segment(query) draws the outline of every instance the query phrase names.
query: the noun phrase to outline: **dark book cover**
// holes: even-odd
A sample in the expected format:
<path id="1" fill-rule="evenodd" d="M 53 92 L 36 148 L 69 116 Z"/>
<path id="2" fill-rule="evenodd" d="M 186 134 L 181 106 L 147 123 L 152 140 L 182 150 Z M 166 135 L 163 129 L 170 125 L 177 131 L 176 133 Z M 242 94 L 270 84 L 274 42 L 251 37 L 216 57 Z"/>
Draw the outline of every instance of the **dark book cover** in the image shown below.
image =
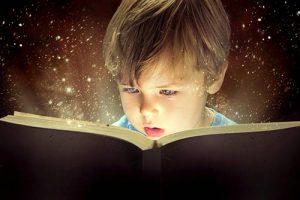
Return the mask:
<path id="1" fill-rule="evenodd" d="M 155 198 L 164 199 L 189 199 L 193 197 L 227 199 L 296 199 L 300 197 L 300 192 L 296 189 L 300 182 L 300 160 L 299 156 L 300 148 L 300 127 L 253 133 L 243 133 L 201 136 L 189 138 L 173 142 L 163 146 L 143 151 L 131 143 L 111 137 L 77 132 L 46 129 L 19 125 L 19 126 L 4 122 L 0 122 L 0 194 L 3 199 L 92 199 L 120 197 L 134 199 L 151 199 Z"/>
<path id="2" fill-rule="evenodd" d="M 142 151 L 134 145 L 120 140 L 93 134 L 77 133 L 69 131 L 62 131 L 24 126 L 17 126 L 4 122 L 0 122 L 0 199 L 88 199 L 94 197 L 102 197 L 106 196 L 115 197 L 122 192 L 126 196 L 131 196 L 132 191 L 128 189 L 138 186 L 138 180 L 141 174 L 142 164 Z"/>
<path id="3" fill-rule="evenodd" d="M 300 151 L 300 127 L 268 131 L 257 133 L 248 133 L 217 135 L 189 138 L 169 144 L 161 148 L 162 156 L 162 174 L 163 196 L 171 199 L 178 198 L 192 199 L 192 197 L 205 196 L 213 199 L 300 199 L 300 193 L 299 188 L 300 182 L 300 159 L 299 155 Z"/>

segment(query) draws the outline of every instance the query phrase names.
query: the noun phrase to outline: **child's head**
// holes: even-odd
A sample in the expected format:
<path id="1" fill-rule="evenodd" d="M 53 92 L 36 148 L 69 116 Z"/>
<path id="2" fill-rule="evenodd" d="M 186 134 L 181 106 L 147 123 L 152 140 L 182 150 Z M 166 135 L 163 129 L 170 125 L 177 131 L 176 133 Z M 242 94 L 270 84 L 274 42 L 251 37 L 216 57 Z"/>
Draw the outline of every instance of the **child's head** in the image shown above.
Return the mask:
<path id="1" fill-rule="evenodd" d="M 119 85 L 123 109 L 129 120 L 138 130 L 154 137 L 203 126 L 209 126 L 212 119 L 210 112 L 205 109 L 206 98 L 208 93 L 212 94 L 220 90 L 227 67 L 227 58 L 230 46 L 230 27 L 227 15 L 220 0 L 123 0 L 110 22 L 104 40 L 104 50 L 105 64 L 115 77 Z"/>

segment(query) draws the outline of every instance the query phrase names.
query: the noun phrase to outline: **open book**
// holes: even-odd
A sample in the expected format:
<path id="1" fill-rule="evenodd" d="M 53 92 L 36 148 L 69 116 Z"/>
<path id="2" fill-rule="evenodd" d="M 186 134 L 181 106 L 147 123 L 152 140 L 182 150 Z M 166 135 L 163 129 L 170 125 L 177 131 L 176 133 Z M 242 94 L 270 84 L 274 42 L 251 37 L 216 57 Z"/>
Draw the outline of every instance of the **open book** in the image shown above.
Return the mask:
<path id="1" fill-rule="evenodd" d="M 14 115 L 9 115 L 1 119 L 1 121 L 10 123 L 18 125 L 30 126 L 32 127 L 53 130 L 69 131 L 74 132 L 95 134 L 114 138 L 129 142 L 143 150 L 152 149 L 150 148 L 160 147 L 169 143 L 187 138 L 209 135 L 222 134 L 226 134 L 243 133 L 269 131 L 280 129 L 283 129 L 300 126 L 300 121 L 286 122 L 260 123 L 235 125 L 229 126 L 209 127 L 205 127 L 173 134 L 165 136 L 157 140 L 150 139 L 140 133 L 125 128 L 117 127 L 112 125 L 93 122 L 51 117 L 32 114 L 21 112 L 14 112 Z"/>
<path id="2" fill-rule="evenodd" d="M 297 187 L 300 183 L 300 121 L 288 122 L 260 123 L 213 127 L 207 127 L 171 134 L 154 141 L 137 132 L 115 126 L 98 123 L 49 117 L 19 112 L 12 114 L 0 119 L 0 193 L 9 199 L 19 198 L 42 199 L 46 197 L 50 199 L 88 199 L 93 196 L 103 197 L 107 195 L 112 197 L 121 193 L 123 198 L 128 197 L 133 199 L 142 197 L 138 195 L 133 195 L 132 190 L 142 191 L 148 194 L 142 198 L 149 198 L 160 197 L 164 199 L 179 198 L 188 198 L 194 195 L 208 195 L 212 198 L 249 199 L 269 199 L 291 197 L 300 197 L 300 193 Z M 107 192 L 111 189 L 120 192 Z"/>

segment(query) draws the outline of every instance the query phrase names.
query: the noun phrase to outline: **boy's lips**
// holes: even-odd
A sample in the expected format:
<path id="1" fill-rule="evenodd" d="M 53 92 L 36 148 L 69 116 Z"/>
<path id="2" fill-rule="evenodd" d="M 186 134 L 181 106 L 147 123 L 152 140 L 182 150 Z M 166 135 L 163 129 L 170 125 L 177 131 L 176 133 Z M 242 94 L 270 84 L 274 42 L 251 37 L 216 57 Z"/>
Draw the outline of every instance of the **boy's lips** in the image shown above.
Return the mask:
<path id="1" fill-rule="evenodd" d="M 144 130 L 147 135 L 147 136 L 152 137 L 159 137 L 163 135 L 164 133 L 164 129 L 162 129 L 154 127 L 144 127 Z"/>

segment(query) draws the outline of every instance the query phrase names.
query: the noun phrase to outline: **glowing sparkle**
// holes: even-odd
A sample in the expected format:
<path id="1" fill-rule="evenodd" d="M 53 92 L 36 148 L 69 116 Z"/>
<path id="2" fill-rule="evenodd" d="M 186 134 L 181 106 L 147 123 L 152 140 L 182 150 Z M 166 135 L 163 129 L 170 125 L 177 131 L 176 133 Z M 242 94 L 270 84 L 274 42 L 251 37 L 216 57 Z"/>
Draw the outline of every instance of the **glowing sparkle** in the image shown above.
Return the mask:
<path id="1" fill-rule="evenodd" d="M 57 35 L 55 38 L 55 40 L 60 40 L 61 38 L 61 36 Z"/>
<path id="2" fill-rule="evenodd" d="M 73 91 L 74 90 L 70 87 L 66 87 L 65 91 L 68 93 L 72 93 Z"/>
<path id="3" fill-rule="evenodd" d="M 268 39 L 271 39 L 271 36 L 268 36 Z"/>
<path id="4" fill-rule="evenodd" d="M 68 64 L 69 60 L 67 57 L 65 60 Z"/>
<path id="5" fill-rule="evenodd" d="M 244 29 L 245 28 L 245 24 L 242 24 L 242 28 Z"/>
<path id="6" fill-rule="evenodd" d="M 300 16 L 300 10 L 298 11 L 297 11 L 296 15 L 299 16 Z"/>
<path id="7" fill-rule="evenodd" d="M 87 82 L 91 82 L 91 78 L 89 76 L 87 79 Z"/>
<path id="8" fill-rule="evenodd" d="M 67 80 L 64 78 L 62 78 L 62 82 L 65 82 Z"/>
<path id="9" fill-rule="evenodd" d="M 48 102 L 49 105 L 53 104 L 53 102 L 54 101 L 50 100 Z"/>
<path id="10" fill-rule="evenodd" d="M 262 18 L 258 18 L 257 21 L 261 22 L 262 20 Z"/>
<path id="11" fill-rule="evenodd" d="M 57 71 L 57 69 L 55 68 L 53 68 L 53 71 Z"/>

